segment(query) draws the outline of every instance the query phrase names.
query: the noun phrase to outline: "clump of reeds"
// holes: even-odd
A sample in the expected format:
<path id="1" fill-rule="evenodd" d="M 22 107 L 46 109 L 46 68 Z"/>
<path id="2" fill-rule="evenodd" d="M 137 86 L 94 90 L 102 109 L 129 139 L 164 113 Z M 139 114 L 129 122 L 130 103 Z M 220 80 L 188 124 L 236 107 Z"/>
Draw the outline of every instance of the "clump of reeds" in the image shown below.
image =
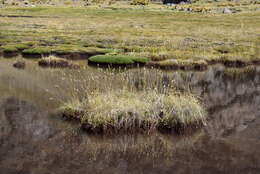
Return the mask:
<path id="1" fill-rule="evenodd" d="M 102 70 L 95 73 L 84 76 L 80 71 L 76 72 L 77 75 L 72 77 L 68 75 L 63 75 L 70 78 L 74 85 L 73 92 L 73 97 L 62 105 L 61 110 L 65 117 L 79 120 L 82 124 L 83 129 L 92 132 L 98 132 L 102 133 L 113 132 L 152 131 L 160 129 L 174 130 L 191 125 L 200 125 L 206 122 L 206 112 L 201 103 L 193 95 L 177 93 L 173 85 L 173 81 L 166 74 L 161 71 L 153 69 L 149 70 L 145 69 L 139 69 L 130 71 L 120 72 L 106 71 Z M 72 78 L 79 78 L 82 80 L 76 79 Z"/>
<path id="2" fill-rule="evenodd" d="M 185 70 L 206 70 L 208 66 L 208 64 L 207 62 L 203 60 L 195 61 L 190 60 L 172 59 L 168 59 L 166 60 L 155 62 L 150 62 L 148 65 L 148 66 L 153 67 L 157 67 L 162 69 L 173 70 L 178 70 L 176 69 Z"/>
<path id="3" fill-rule="evenodd" d="M 165 94 L 156 92 L 158 91 L 153 90 L 137 92 L 130 92 L 126 90 L 121 90 L 119 91 L 112 91 L 109 93 L 93 95 L 89 97 L 89 101 L 86 107 L 86 112 L 81 119 L 83 126 L 83 128 L 89 131 L 105 132 L 110 130 L 117 132 L 122 130 L 125 131 L 153 131 L 157 129 L 168 129 L 172 130 L 179 129 L 179 126 L 185 126 L 193 124 L 198 124 L 205 123 L 206 113 L 205 111 L 198 101 L 193 96 L 189 95 L 182 96 L 173 93 Z"/>

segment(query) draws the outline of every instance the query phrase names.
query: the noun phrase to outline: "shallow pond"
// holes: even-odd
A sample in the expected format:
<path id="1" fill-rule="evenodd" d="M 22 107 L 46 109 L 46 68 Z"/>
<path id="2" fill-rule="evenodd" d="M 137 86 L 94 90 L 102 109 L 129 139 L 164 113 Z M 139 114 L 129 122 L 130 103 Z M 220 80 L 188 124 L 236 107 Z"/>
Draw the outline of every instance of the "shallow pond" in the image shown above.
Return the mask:
<path id="1" fill-rule="evenodd" d="M 1 59 L 0 64 L 0 172 L 4 174 L 34 174 L 109 173 L 181 173 L 185 174 L 190 173 L 223 173 L 260 174 L 260 67 L 254 67 L 246 69 L 226 69 L 221 66 L 210 67 L 207 71 L 199 72 L 165 72 L 164 84 L 173 79 L 180 90 L 189 90 L 198 95 L 205 104 L 209 113 L 209 119 L 207 125 L 191 134 L 180 136 L 169 134 L 154 133 L 149 135 L 134 134 L 111 136 L 89 135 L 81 131 L 78 124 L 66 121 L 51 112 L 56 106 L 56 102 L 43 92 L 48 87 L 41 83 L 42 79 L 26 81 L 35 75 L 25 70 L 17 70 L 12 67 L 12 61 Z M 34 88 L 31 83 L 37 83 L 38 89 Z M 40 71 L 51 71 L 47 68 Z"/>

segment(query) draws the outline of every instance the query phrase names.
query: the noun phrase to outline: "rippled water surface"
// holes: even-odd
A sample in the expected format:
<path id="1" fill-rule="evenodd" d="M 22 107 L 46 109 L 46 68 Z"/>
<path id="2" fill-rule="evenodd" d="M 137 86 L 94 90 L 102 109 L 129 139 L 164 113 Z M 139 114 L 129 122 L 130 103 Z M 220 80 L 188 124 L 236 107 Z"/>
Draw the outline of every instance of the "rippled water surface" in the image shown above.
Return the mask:
<path id="1" fill-rule="evenodd" d="M 221 66 L 214 66 L 203 72 L 167 72 L 166 82 L 172 78 L 180 90 L 190 90 L 200 96 L 209 112 L 209 120 L 206 126 L 192 134 L 182 136 L 155 133 L 150 135 L 128 135 L 106 136 L 89 135 L 81 131 L 76 123 L 66 121 L 51 112 L 55 104 L 48 100 L 46 96 L 41 94 L 39 89 L 32 89 L 35 95 L 26 96 L 16 92 L 22 87 L 17 85 L 17 81 L 22 84 L 24 79 L 15 77 L 15 73 L 9 74 L 3 68 L 12 65 L 7 62 L 0 63 L 0 174 L 55 174 L 116 173 L 175 173 L 180 174 L 195 173 L 219 173 L 260 174 L 260 67 L 255 67 L 244 70 L 225 69 Z M 13 70 L 20 74 L 22 70 Z M 26 90 L 21 92 L 26 95 Z"/>

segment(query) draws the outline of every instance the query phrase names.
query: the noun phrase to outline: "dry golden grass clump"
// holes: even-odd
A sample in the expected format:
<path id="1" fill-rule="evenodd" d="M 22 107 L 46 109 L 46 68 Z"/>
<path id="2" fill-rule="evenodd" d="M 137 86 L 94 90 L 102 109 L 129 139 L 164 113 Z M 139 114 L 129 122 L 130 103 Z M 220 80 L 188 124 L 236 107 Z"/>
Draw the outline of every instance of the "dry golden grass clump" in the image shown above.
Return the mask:
<path id="1" fill-rule="evenodd" d="M 90 71 L 83 72 L 83 70 L 79 71 L 72 71 L 76 74 L 66 74 L 62 75 L 66 82 L 68 82 L 70 90 L 66 93 L 71 95 L 61 103 L 60 111 L 64 117 L 70 119 L 74 119 L 80 121 L 83 129 L 89 132 L 102 133 L 137 132 L 149 132 L 157 130 L 165 130 L 178 131 L 188 127 L 199 126 L 205 123 L 207 115 L 205 109 L 198 99 L 191 94 L 187 93 L 178 93 L 174 86 L 174 82 L 165 72 L 155 69 L 149 69 L 142 68 L 134 70 L 113 71 L 113 69 L 107 70 L 99 70 L 94 73 Z M 64 87 L 60 90 L 64 90 Z"/>
<path id="2" fill-rule="evenodd" d="M 139 130 L 146 131 L 150 131 L 158 129 L 179 129 L 179 126 L 186 126 L 194 124 L 198 125 L 205 122 L 205 111 L 194 97 L 188 95 L 182 96 L 174 94 L 162 94 L 155 91 L 130 92 L 125 90 L 115 91 L 109 93 L 96 95 L 89 97 L 89 102 L 87 106 L 87 111 L 81 120 L 84 128 L 91 131 L 99 131 L 103 132 L 112 130 L 117 131 L 123 130 L 128 131 Z"/>
<path id="3" fill-rule="evenodd" d="M 208 64 L 207 62 L 203 60 L 195 61 L 188 60 L 174 59 L 169 59 L 165 60 L 157 62 L 152 62 L 148 63 L 148 66 L 153 67 L 158 67 L 162 69 L 175 70 L 173 69 L 190 70 L 206 70 L 208 66 Z"/>

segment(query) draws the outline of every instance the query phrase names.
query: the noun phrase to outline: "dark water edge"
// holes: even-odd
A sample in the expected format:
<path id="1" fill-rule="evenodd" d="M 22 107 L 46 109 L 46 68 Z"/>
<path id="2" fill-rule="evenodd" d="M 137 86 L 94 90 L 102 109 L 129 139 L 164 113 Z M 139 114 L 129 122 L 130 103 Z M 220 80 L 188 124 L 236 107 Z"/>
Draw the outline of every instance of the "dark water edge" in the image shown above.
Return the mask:
<path id="1" fill-rule="evenodd" d="M 197 174 L 216 173 L 260 174 L 260 67 L 255 67 L 249 70 L 242 71 L 242 73 L 227 69 L 222 66 L 216 66 L 202 72 L 167 72 L 165 83 L 173 77 L 179 90 L 189 90 L 199 95 L 209 111 L 209 119 L 207 125 L 202 129 L 195 132 L 191 135 L 179 136 L 168 134 L 161 134 L 157 133 L 149 135 L 139 134 L 131 135 L 105 136 L 89 135 L 81 131 L 78 125 L 70 122 L 63 121 L 58 117 L 51 114 L 37 103 L 21 97 L 7 95 L 0 97 L 0 173 L 7 174 L 63 174 L 107 173 L 138 173 L 175 173 L 179 174 L 193 173 Z M 0 72 L 0 85 L 7 81 Z"/>

